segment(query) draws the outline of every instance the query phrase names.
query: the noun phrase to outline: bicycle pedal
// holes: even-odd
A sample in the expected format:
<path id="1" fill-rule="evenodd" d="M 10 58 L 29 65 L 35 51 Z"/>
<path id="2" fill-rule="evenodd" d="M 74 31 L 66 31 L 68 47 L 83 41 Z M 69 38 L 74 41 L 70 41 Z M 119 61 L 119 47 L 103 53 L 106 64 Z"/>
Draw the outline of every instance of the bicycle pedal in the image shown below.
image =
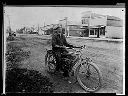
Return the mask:
<path id="1" fill-rule="evenodd" d="M 69 81 L 67 82 L 71 84 L 73 82 Z"/>
<path id="2" fill-rule="evenodd" d="M 62 74 L 65 72 L 61 71 L 59 72 Z"/>

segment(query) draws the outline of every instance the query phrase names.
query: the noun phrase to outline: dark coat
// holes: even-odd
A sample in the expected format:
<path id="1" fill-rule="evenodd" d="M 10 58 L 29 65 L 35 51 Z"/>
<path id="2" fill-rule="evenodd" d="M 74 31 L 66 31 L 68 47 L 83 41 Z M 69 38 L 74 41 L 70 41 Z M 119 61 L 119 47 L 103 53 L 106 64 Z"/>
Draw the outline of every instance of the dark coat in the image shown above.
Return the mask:
<path id="1" fill-rule="evenodd" d="M 73 47 L 73 45 L 69 44 L 66 40 L 65 36 L 62 34 L 61 33 L 61 37 L 58 33 L 56 33 L 52 35 L 52 46 L 53 50 L 57 50 L 61 48 L 54 47 L 56 46 L 56 45 L 69 47 Z"/>

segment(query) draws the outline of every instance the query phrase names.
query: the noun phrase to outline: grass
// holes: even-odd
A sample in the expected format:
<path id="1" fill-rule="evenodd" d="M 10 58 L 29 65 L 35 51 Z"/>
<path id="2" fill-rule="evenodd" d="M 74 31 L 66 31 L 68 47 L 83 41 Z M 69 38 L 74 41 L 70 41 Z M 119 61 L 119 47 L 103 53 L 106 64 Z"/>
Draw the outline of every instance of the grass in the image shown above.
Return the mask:
<path id="1" fill-rule="evenodd" d="M 13 68 L 12 70 L 8 71 L 7 71 L 6 75 L 7 73 L 6 78 L 7 78 L 6 83 L 7 84 L 6 88 L 6 92 L 23 92 L 27 93 L 25 92 L 30 93 L 30 92 L 34 93 L 32 92 L 37 93 L 49 93 L 53 92 L 53 88 L 52 88 L 53 86 L 49 79 L 50 78 L 45 77 L 47 76 L 42 76 L 41 73 L 37 72 L 39 71 L 25 69 Z"/>
<path id="2" fill-rule="evenodd" d="M 53 92 L 53 86 L 52 82 L 50 82 L 49 78 L 47 78 L 46 76 L 40 75 L 42 74 L 38 72 L 40 71 L 33 70 L 29 70 L 24 68 L 20 68 L 20 66 L 22 66 L 21 60 L 22 62 L 25 59 L 29 58 L 29 57 L 31 53 L 30 51 L 25 51 L 21 49 L 24 46 L 20 47 L 19 45 L 18 47 L 16 42 L 15 43 L 10 42 L 8 43 L 7 44 L 7 48 L 6 48 L 7 50 L 5 54 L 6 54 L 6 63 L 7 67 L 6 72 L 6 83 L 5 81 L 6 85 L 6 92 L 25 92 L 30 93 L 28 92 L 44 93 L 49 93 Z M 7 43 L 9 41 L 15 41 L 17 40 L 14 38 L 8 37 L 7 39 Z"/>

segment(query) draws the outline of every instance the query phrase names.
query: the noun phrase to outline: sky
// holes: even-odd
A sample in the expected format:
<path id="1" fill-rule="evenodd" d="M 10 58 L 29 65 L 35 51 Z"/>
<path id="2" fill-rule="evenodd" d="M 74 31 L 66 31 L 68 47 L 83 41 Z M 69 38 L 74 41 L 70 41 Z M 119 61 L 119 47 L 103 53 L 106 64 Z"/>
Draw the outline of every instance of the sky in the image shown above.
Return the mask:
<path id="1" fill-rule="evenodd" d="M 5 12 L 4 15 L 4 28 L 8 28 L 7 27 L 9 24 L 9 20 L 10 18 L 10 23 L 12 30 L 17 30 L 15 29 L 20 28 L 25 26 L 29 26 L 28 27 L 35 25 L 33 26 L 44 26 L 44 22 L 45 24 L 46 25 L 53 24 L 57 24 L 59 20 L 64 19 L 64 17 L 68 17 L 68 20 L 75 21 L 81 21 L 81 13 L 87 11 L 91 11 L 98 14 L 105 15 L 115 16 L 120 18 L 124 20 L 125 20 L 125 8 L 97 8 L 81 7 L 6 7 L 8 6 L 4 7 Z"/>

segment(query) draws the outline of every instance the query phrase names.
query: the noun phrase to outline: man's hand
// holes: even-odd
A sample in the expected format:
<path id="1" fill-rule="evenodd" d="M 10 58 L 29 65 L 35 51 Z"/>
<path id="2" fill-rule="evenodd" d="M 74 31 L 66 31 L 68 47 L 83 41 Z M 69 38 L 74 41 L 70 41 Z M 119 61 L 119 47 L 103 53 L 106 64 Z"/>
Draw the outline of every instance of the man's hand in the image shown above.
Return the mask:
<path id="1" fill-rule="evenodd" d="M 67 47 L 65 46 L 61 46 L 57 45 L 54 47 L 65 48 Z"/>
<path id="2" fill-rule="evenodd" d="M 81 48 L 81 46 L 72 46 L 75 48 Z"/>
<path id="3" fill-rule="evenodd" d="M 71 47 L 61 46 L 59 47 L 66 49 L 71 49 Z"/>
<path id="4" fill-rule="evenodd" d="M 72 46 L 75 48 L 82 48 L 80 49 L 87 47 L 85 45 L 83 46 Z"/>
<path id="5" fill-rule="evenodd" d="M 56 45 L 54 46 L 56 47 L 60 47 L 62 46 Z"/>
<path id="6" fill-rule="evenodd" d="M 65 48 L 66 50 L 66 46 L 61 46 L 61 48 Z"/>

